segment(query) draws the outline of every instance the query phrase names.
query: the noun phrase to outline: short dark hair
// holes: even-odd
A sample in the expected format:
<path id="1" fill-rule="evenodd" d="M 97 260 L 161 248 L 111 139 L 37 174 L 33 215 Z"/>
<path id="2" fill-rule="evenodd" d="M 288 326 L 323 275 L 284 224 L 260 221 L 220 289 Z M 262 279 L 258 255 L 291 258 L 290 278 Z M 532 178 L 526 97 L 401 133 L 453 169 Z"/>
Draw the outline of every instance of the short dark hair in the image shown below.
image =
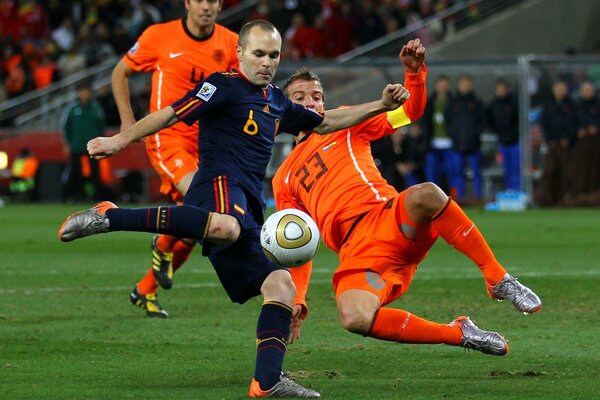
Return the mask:
<path id="1" fill-rule="evenodd" d="M 260 19 L 258 19 L 249 22 L 243 25 L 239 33 L 238 40 L 238 44 L 241 48 L 245 48 L 247 44 L 247 38 L 252 28 L 256 27 L 260 27 L 263 31 L 268 32 L 275 32 L 279 34 L 279 32 L 273 24 L 268 21 Z"/>
<path id="2" fill-rule="evenodd" d="M 322 86 L 319 76 L 315 73 L 311 71 L 309 67 L 305 66 L 300 67 L 295 73 L 290 76 L 283 86 L 282 91 L 288 96 L 287 90 L 292 83 L 298 80 L 309 81 L 316 81 Z"/>

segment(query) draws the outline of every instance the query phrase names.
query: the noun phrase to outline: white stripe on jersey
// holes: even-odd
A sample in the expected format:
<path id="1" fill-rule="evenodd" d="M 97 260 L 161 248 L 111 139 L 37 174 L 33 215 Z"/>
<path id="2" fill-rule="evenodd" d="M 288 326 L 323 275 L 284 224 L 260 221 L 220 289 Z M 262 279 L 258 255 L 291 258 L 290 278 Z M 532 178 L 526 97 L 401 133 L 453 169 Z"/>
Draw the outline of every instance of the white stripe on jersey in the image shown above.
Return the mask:
<path id="1" fill-rule="evenodd" d="M 165 166 L 162 160 L 161 149 L 160 135 L 160 131 L 153 134 L 156 142 L 156 154 L 159 161 L 159 165 L 162 170 L 173 180 L 176 176 Z M 161 110 L 162 100 L 162 92 L 163 76 L 163 72 L 159 66 L 157 66 L 158 75 L 157 90 L 157 105 L 156 103 L 157 110 Z"/>
<path id="2" fill-rule="evenodd" d="M 378 201 L 386 201 L 387 199 L 386 197 L 382 197 L 379 192 L 374 186 L 367 178 L 363 171 L 360 167 L 356 158 L 353 151 L 351 140 L 351 132 L 352 131 L 348 130 L 346 140 L 349 153 L 352 160 L 355 168 L 363 180 L 369 187 L 374 194 Z"/>

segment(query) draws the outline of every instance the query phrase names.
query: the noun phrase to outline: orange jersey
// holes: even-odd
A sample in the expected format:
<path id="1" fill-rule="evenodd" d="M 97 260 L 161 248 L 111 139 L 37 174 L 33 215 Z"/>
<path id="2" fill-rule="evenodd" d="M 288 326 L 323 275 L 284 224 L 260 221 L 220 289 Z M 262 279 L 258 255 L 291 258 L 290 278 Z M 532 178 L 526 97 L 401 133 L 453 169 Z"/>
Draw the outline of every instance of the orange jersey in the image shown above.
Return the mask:
<path id="1" fill-rule="evenodd" d="M 150 112 L 154 112 L 170 105 L 184 96 L 186 92 L 194 88 L 196 84 L 214 72 L 225 72 L 238 67 L 236 48 L 238 38 L 237 34 L 218 24 L 214 25 L 213 33 L 207 38 L 197 39 L 188 30 L 185 24 L 185 18 L 164 23 L 152 25 L 144 31 L 138 40 L 123 58 L 124 62 L 135 71 L 146 72 L 152 72 L 152 86 L 150 102 Z M 161 136 L 153 135 L 147 139 L 148 146 L 152 143 L 158 147 L 161 141 L 179 138 L 183 135 L 189 137 L 191 146 L 197 146 L 198 124 L 189 127 L 184 124 L 176 124 L 171 127 L 160 132 Z"/>
<path id="2" fill-rule="evenodd" d="M 407 124 L 421 117 L 426 101 L 426 91 L 425 84 L 426 70 L 424 65 L 419 74 L 406 74 L 404 86 L 410 91 L 411 96 L 401 109 L 390 113 L 384 113 L 350 128 L 327 135 L 311 134 L 304 138 L 288 156 L 273 178 L 273 187 L 277 208 L 297 208 L 308 212 L 316 222 L 326 245 L 338 253 L 347 235 L 357 218 L 371 210 L 375 206 L 390 199 L 399 193 L 384 180 L 374 162 L 371 151 L 370 142 L 393 133 L 398 126 Z"/>

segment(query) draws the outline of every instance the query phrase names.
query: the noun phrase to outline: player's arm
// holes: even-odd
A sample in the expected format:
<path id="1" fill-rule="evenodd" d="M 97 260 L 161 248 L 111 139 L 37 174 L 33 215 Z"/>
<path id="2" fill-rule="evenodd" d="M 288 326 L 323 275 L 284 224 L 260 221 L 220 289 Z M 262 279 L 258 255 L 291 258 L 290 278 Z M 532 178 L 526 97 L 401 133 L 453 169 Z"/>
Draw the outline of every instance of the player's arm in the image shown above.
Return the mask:
<path id="1" fill-rule="evenodd" d="M 327 134 L 356 125 L 386 111 L 391 111 L 398 108 L 409 98 L 410 94 L 408 90 L 401 84 L 388 84 L 383 91 L 382 96 L 380 100 L 349 107 L 325 111 L 323 121 L 313 131 L 320 134 Z"/>
<path id="2" fill-rule="evenodd" d="M 296 294 L 294 300 L 294 305 L 289 342 L 293 344 L 295 340 L 300 338 L 302 324 L 308 314 L 308 310 L 306 300 L 306 295 L 310 280 L 313 262 L 311 261 L 299 267 L 293 268 L 289 270 L 296 288 Z"/>
<path id="3" fill-rule="evenodd" d="M 402 106 L 393 111 L 387 112 L 387 118 L 392 128 L 396 129 L 401 126 L 411 123 L 422 117 L 425 109 L 427 98 L 426 83 L 427 71 L 425 64 L 425 48 L 421 43 L 419 39 L 409 40 L 399 53 L 399 58 L 405 67 L 405 78 L 404 85 L 411 95 L 409 100 L 405 102 Z"/>
<path id="4" fill-rule="evenodd" d="M 131 103 L 130 93 L 128 81 L 129 76 L 135 72 L 122 58 L 112 71 L 111 82 L 113 95 L 117 106 L 121 123 L 121 132 L 131 126 L 136 122 Z"/>
<path id="5" fill-rule="evenodd" d="M 140 139 L 172 125 L 179 121 L 174 109 L 170 105 L 147 116 L 136 123 L 129 128 L 111 137 L 98 137 L 89 141 L 87 145 L 88 152 L 93 159 L 101 159 L 116 154 L 132 142 Z"/>

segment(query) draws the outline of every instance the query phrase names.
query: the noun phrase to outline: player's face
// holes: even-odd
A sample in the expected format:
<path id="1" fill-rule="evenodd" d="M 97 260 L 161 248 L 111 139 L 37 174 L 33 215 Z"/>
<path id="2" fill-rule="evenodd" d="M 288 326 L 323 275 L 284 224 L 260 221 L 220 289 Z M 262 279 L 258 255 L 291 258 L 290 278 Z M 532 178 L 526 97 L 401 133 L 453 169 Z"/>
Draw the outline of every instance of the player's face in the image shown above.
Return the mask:
<path id="1" fill-rule="evenodd" d="M 220 11 L 222 6 L 222 0 L 185 0 L 185 6 L 188 13 L 188 21 L 200 28 L 208 28 L 213 26 Z"/>
<path id="2" fill-rule="evenodd" d="M 290 100 L 305 107 L 318 112 L 322 112 L 325 110 L 324 105 L 324 99 L 322 86 L 318 81 L 312 80 L 295 80 L 286 88 L 288 96 Z"/>
<path id="3" fill-rule="evenodd" d="M 281 48 L 281 38 L 278 32 L 270 32 L 262 30 L 260 27 L 254 27 L 248 33 L 245 48 L 241 48 L 238 44 L 237 51 L 241 72 L 254 84 L 259 87 L 264 88 L 270 84 L 279 65 Z"/>

